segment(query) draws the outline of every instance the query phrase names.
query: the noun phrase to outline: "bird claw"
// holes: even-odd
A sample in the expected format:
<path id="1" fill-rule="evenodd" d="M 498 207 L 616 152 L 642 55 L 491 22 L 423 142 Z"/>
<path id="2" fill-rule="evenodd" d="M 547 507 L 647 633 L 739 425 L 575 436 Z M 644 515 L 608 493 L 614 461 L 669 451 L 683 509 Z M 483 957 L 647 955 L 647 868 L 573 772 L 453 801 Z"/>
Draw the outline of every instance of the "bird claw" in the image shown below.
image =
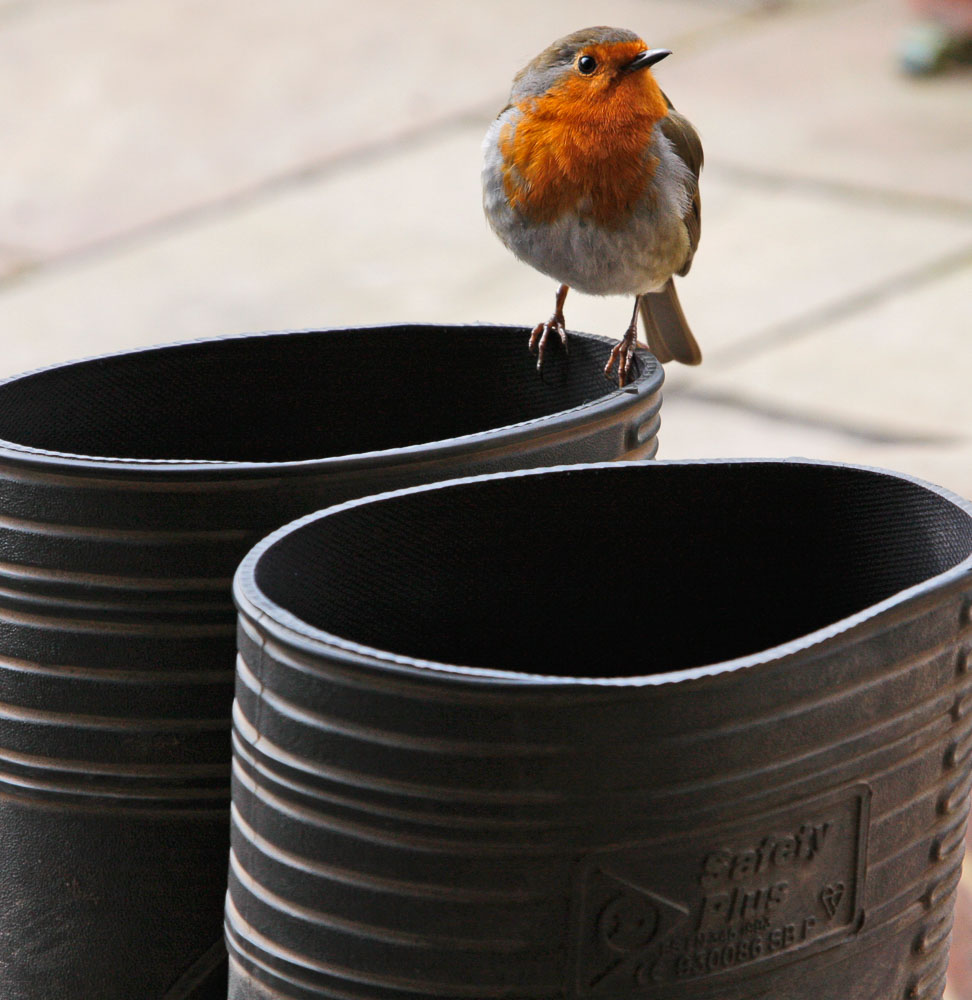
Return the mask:
<path id="1" fill-rule="evenodd" d="M 635 337 L 629 330 L 613 348 L 604 369 L 604 373 L 607 378 L 612 379 L 612 371 L 616 365 L 619 389 L 625 385 L 630 375 L 635 359 L 637 346 Z"/>
<path id="2" fill-rule="evenodd" d="M 531 353 L 537 354 L 537 370 L 542 371 L 546 350 L 552 333 L 557 335 L 566 353 L 568 349 L 568 341 L 564 317 L 562 313 L 555 313 L 548 321 L 540 323 L 533 329 L 529 341 L 529 349 Z"/>

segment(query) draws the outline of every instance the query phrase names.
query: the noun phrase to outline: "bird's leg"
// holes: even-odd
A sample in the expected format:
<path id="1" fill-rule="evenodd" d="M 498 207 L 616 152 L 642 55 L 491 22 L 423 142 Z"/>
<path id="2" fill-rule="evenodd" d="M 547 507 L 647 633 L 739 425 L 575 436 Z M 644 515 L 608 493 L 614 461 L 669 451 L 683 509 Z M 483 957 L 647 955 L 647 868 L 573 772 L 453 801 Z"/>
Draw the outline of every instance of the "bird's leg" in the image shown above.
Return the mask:
<path id="1" fill-rule="evenodd" d="M 612 369 L 617 365 L 618 387 L 623 387 L 628 379 L 635 357 L 635 349 L 637 344 L 638 322 L 640 296 L 636 296 L 631 321 L 622 338 L 612 350 L 604 370 L 605 377 L 611 378 Z"/>
<path id="2" fill-rule="evenodd" d="M 566 353 L 568 344 L 563 307 L 569 288 L 567 284 L 560 284 L 556 296 L 554 313 L 547 322 L 538 324 L 532 331 L 529 341 L 529 352 L 537 354 L 537 370 L 542 370 L 547 344 L 551 333 L 556 333 L 560 340 Z"/>

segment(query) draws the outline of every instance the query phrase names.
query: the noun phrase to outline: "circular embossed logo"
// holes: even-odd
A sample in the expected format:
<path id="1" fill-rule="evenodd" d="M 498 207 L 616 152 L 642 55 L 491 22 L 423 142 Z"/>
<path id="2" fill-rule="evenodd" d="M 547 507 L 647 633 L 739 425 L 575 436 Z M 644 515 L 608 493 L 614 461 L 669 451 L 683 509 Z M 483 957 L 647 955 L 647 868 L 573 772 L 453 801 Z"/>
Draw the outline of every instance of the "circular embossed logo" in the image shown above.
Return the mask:
<path id="1" fill-rule="evenodd" d="M 609 948 L 624 953 L 647 946 L 654 937 L 658 927 L 659 919 L 658 909 L 648 896 L 621 892 L 608 903 L 602 912 L 598 922 L 599 933 Z"/>

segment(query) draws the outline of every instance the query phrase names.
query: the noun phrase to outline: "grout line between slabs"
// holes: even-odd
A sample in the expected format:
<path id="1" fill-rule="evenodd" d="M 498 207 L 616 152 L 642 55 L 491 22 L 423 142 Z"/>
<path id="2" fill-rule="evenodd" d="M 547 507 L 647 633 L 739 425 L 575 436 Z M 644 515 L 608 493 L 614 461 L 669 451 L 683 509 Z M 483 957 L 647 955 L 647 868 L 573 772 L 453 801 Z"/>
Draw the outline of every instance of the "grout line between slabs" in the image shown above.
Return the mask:
<path id="1" fill-rule="evenodd" d="M 952 219 L 965 218 L 972 222 L 972 201 L 949 197 L 896 190 L 892 188 L 873 187 L 849 181 L 762 170 L 748 165 L 723 161 L 706 166 L 706 171 L 728 182 L 766 190 L 806 192 L 849 201 L 859 205 L 862 201 L 897 212 L 912 211 L 928 215 L 933 214 L 945 215 Z"/>
<path id="2" fill-rule="evenodd" d="M 862 314 L 880 303 L 906 295 L 942 280 L 967 268 L 972 268 L 972 240 L 966 245 L 902 273 L 894 274 L 860 290 L 768 328 L 756 331 L 730 345 L 709 351 L 707 360 L 715 360 L 720 374 L 752 358 L 802 339 L 819 331 L 822 327 Z M 690 379 L 669 389 L 668 396 L 695 391 L 704 380 L 704 376 L 699 376 L 697 380 Z"/>
<path id="3" fill-rule="evenodd" d="M 870 445 L 891 446 L 948 447 L 961 444 L 965 439 L 956 435 L 898 431 L 881 427 L 875 424 L 863 424 L 805 412 L 751 399 L 729 390 L 708 389 L 699 387 L 666 394 L 688 402 L 717 407 L 721 407 L 757 417 L 804 428 L 832 433 Z"/>
<path id="4" fill-rule="evenodd" d="M 266 176 L 238 190 L 216 196 L 206 201 L 189 204 L 163 217 L 136 224 L 130 228 L 27 264 L 15 272 L 0 279 L 0 294 L 10 287 L 44 279 L 49 275 L 151 243 L 154 239 L 229 215 L 235 211 L 350 169 L 364 166 L 388 155 L 392 156 L 418 149 L 471 122 L 484 120 L 474 109 L 466 109 L 417 128 L 377 142 L 353 147 L 304 163 L 297 167 Z"/>

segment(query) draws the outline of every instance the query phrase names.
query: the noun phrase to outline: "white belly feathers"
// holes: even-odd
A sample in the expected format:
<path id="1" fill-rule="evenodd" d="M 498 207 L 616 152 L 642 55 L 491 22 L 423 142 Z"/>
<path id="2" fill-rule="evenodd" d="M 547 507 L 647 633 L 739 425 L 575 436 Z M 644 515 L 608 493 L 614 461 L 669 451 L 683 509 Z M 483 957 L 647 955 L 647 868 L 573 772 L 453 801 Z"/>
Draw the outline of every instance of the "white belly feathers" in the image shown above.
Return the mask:
<path id="1" fill-rule="evenodd" d="M 690 172 L 656 125 L 653 146 L 659 161 L 644 197 L 621 227 L 610 229 L 597 225 L 585 208 L 584 199 L 551 222 L 532 222 L 510 208 L 505 195 L 499 133 L 508 121 L 514 126 L 521 113 L 512 107 L 494 121 L 484 141 L 483 193 L 485 212 L 490 224 L 503 243 L 519 258 L 541 272 L 584 293 L 599 295 L 634 295 L 659 289 L 684 263 L 689 251 L 689 237 L 682 219 L 689 206 L 687 187 Z"/>

